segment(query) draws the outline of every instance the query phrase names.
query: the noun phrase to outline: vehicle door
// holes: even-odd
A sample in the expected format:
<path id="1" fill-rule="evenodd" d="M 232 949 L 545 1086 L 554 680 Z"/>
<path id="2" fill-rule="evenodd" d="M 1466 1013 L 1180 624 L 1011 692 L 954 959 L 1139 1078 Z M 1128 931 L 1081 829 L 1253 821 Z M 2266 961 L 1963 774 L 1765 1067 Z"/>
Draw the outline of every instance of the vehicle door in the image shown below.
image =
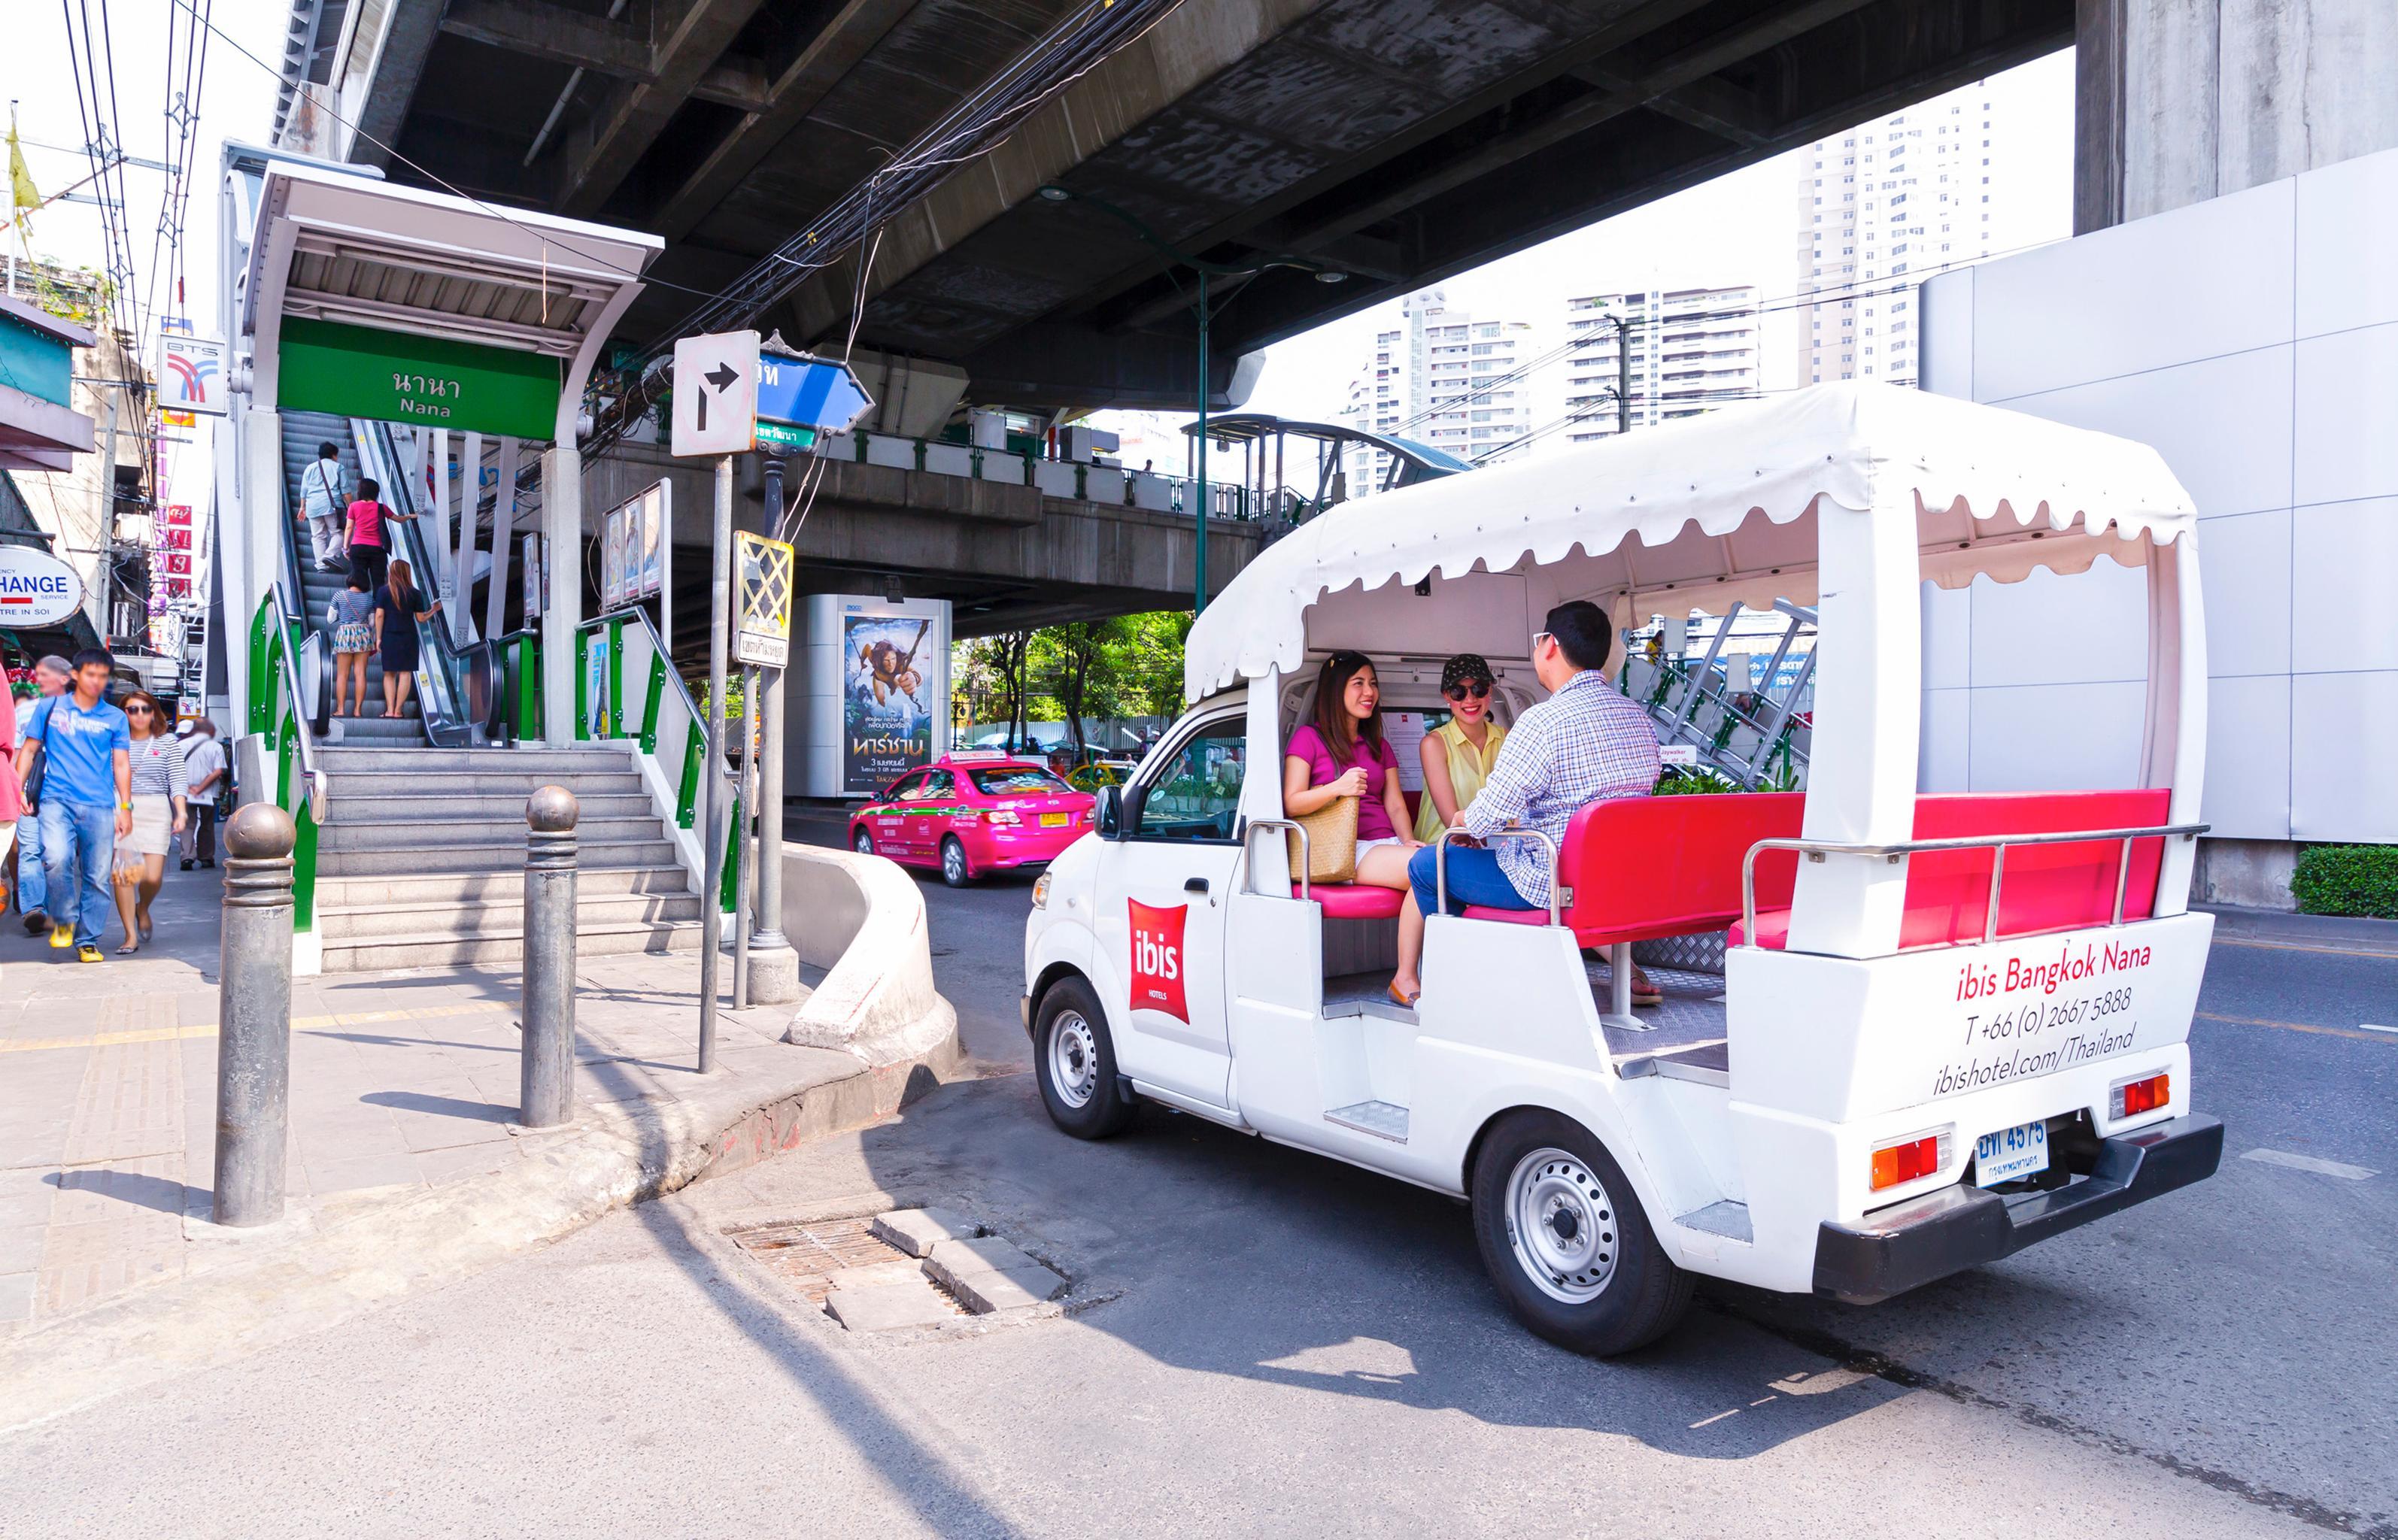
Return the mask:
<path id="1" fill-rule="evenodd" d="M 913 855 L 908 844 L 909 832 L 906 815 L 910 797 L 919 790 L 927 771 L 911 771 L 887 788 L 881 801 L 869 810 L 868 823 L 877 851 L 896 860 Z"/>
<path id="2" fill-rule="evenodd" d="M 1120 1070 L 1137 1079 L 1219 1106 L 1230 1105 L 1224 945 L 1226 902 L 1239 856 L 1238 810 L 1246 767 L 1245 711 L 1236 703 L 1182 723 L 1161 752 L 1151 757 L 1125 793 L 1125 826 L 1100 860 L 1095 926 L 1117 997 L 1108 1001 L 1111 1023 L 1122 1024 L 1114 1043 Z"/>
<path id="3" fill-rule="evenodd" d="M 929 860 L 936 857 L 956 807 L 953 774 L 947 770 L 925 770 L 903 798 L 902 822 L 907 847 L 913 857 Z"/>

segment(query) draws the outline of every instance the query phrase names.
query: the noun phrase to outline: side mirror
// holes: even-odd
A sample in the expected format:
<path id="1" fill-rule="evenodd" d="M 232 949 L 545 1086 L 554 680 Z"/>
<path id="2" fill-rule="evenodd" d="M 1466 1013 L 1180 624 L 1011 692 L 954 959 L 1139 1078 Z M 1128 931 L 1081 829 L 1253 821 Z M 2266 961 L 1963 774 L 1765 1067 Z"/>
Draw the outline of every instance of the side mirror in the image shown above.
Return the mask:
<path id="1" fill-rule="evenodd" d="M 1122 788 L 1119 837 L 1129 837 L 1137 834 L 1140 828 L 1148 786 L 1137 783 Z"/>
<path id="2" fill-rule="evenodd" d="M 1122 790 L 1119 786 L 1108 785 L 1099 790 L 1094 812 L 1094 831 L 1104 840 L 1114 840 L 1122 837 L 1123 810 Z"/>

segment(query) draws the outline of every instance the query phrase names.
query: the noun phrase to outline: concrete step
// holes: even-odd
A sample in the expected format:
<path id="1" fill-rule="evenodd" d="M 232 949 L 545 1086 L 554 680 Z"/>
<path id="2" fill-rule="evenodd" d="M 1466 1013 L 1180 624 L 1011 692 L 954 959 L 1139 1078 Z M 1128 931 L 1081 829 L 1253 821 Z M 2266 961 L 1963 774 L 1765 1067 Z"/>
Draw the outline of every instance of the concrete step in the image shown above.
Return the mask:
<path id="1" fill-rule="evenodd" d="M 370 744 L 380 746 L 416 744 L 430 747 L 421 718 L 412 716 L 397 719 L 343 717 L 332 717 L 326 742 L 331 744 Z"/>
<path id="2" fill-rule="evenodd" d="M 640 777 L 633 771 L 582 770 L 551 772 L 546 774 L 459 771 L 439 768 L 422 751 L 417 757 L 427 761 L 425 770 L 412 773 L 387 771 L 338 771 L 332 791 L 338 808 L 383 797 L 425 796 L 509 796 L 517 798 L 519 813 L 523 797 L 545 784 L 560 784 L 572 792 L 587 807 L 593 798 L 646 793 Z"/>
<path id="3" fill-rule="evenodd" d="M 545 776 L 585 770 L 618 773 L 634 771 L 634 761 L 628 750 L 620 746 L 564 749 L 445 748 L 438 751 L 438 759 L 420 753 L 378 750 L 372 747 L 333 745 L 318 751 L 322 768 L 332 773 L 396 772 L 420 778 L 429 773 L 501 773 Z"/>
<path id="4" fill-rule="evenodd" d="M 336 973 L 442 967 L 486 967 L 522 962 L 523 945 L 520 931 L 472 937 L 438 933 L 350 939 L 326 938 L 323 943 L 323 971 Z M 626 922 L 578 930 L 576 943 L 578 957 L 696 950 L 701 944 L 702 927 L 697 920 L 679 922 Z"/>
<path id="5" fill-rule="evenodd" d="M 409 848 L 370 847 L 333 849 L 320 845 L 319 877 L 356 877 L 392 874 L 469 874 L 521 872 L 524 847 L 520 837 L 512 843 L 463 843 Z M 677 847 L 660 836 L 644 840 L 578 841 L 578 860 L 594 866 L 624 867 L 673 866 L 677 860 Z"/>
<path id="6" fill-rule="evenodd" d="M 337 852 L 489 846 L 510 849 L 521 855 L 527 835 L 520 806 L 511 813 L 496 813 L 486 820 L 437 821 L 419 815 L 389 820 L 351 820 L 337 801 L 331 821 L 318 832 L 319 852 Z M 663 825 L 654 816 L 584 818 L 577 826 L 578 845 L 600 845 L 662 838 Z"/>
<path id="7" fill-rule="evenodd" d="M 369 904 L 362 906 L 329 906 L 319 900 L 316 929 L 328 939 L 362 940 L 444 933 L 464 937 L 484 937 L 521 933 L 522 896 L 520 891 L 507 899 L 478 903 Z M 663 892 L 600 893 L 585 891 L 578 881 L 577 933 L 634 923 L 698 921 L 702 904 L 697 894 Z"/>
<path id="8" fill-rule="evenodd" d="M 346 783 L 335 787 L 334 824 L 415 821 L 420 827 L 438 828 L 451 822 L 498 822 L 523 830 L 529 789 L 482 794 L 453 792 L 442 777 L 426 778 L 421 789 L 375 797 L 355 796 Z M 656 822 L 652 801 L 644 792 L 586 795 L 577 790 L 580 827 L 599 821 L 641 818 Z"/>
<path id="9" fill-rule="evenodd" d="M 520 860 L 514 864 L 478 871 L 423 871 L 401 875 L 337 876 L 320 872 L 316 893 L 319 910 L 371 905 L 499 904 L 521 906 L 523 873 Z M 694 884 L 680 865 L 600 865 L 586 850 L 578 862 L 577 889 L 580 899 L 627 894 L 688 895 Z"/>

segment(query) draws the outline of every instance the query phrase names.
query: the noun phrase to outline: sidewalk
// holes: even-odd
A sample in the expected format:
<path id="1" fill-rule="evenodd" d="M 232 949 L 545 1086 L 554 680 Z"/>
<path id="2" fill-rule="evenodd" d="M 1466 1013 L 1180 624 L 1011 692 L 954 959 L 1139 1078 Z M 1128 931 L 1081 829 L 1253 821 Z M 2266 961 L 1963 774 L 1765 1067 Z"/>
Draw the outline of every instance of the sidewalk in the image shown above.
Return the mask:
<path id="1" fill-rule="evenodd" d="M 696 1074 L 697 954 L 593 957 L 579 969 L 577 1121 L 562 1131 L 517 1129 L 519 976 L 512 968 L 332 976 L 294 981 L 287 1218 L 274 1225 L 236 1232 L 211 1224 L 220 873 L 169 871 L 153 944 L 133 958 L 115 957 L 113 922 L 103 965 L 79 965 L 6 922 L 0 943 L 0 1426 L 55 1411 L 98 1391 L 58 1386 L 77 1359 L 112 1383 L 228 1356 L 235 1346 L 330 1320 L 433 1276 L 451 1276 L 707 1172 L 747 1163 L 802 1137 L 871 1120 L 951 1064 L 869 1069 L 850 1054 L 780 1043 L 793 1005 L 720 1012 L 718 1073 Z"/>

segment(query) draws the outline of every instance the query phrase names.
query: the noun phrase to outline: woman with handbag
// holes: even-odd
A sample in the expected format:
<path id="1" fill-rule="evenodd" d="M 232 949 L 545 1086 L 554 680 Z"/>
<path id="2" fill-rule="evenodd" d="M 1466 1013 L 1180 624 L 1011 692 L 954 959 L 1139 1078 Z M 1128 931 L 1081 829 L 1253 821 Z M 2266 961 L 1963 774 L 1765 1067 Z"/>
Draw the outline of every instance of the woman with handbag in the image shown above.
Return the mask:
<path id="1" fill-rule="evenodd" d="M 166 856 L 188 823 L 188 794 L 183 743 L 166 727 L 164 708 L 148 691 L 135 690 L 126 697 L 122 707 L 128 724 L 131 779 L 131 826 L 116 841 L 113 872 L 116 904 L 126 935 L 117 954 L 130 955 L 151 937 L 151 905 L 163 887 Z"/>
<path id="2" fill-rule="evenodd" d="M 1339 650 L 1327 659 L 1318 675 L 1312 720 L 1293 732 L 1287 750 L 1284 797 L 1286 814 L 1310 829 L 1311 880 L 1341 881 L 1398 889 L 1408 887 L 1408 860 L 1421 843 L 1413 837 L 1399 779 L 1395 755 L 1384 737 L 1379 708 L 1379 684 L 1371 662 L 1360 653 Z M 1344 834 L 1354 842 L 1354 856 L 1347 864 L 1336 860 Z"/>

